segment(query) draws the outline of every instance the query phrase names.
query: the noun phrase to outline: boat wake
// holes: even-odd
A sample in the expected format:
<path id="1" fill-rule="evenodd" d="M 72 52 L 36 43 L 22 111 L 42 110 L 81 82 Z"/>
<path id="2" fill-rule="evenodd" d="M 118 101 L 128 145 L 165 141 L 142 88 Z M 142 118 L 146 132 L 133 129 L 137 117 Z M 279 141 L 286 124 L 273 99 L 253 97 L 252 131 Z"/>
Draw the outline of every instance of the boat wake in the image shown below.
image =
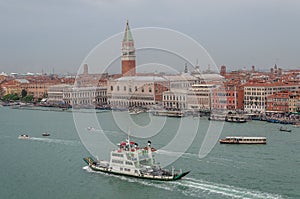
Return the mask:
<path id="1" fill-rule="evenodd" d="M 105 133 L 103 134 L 109 133 L 110 134 L 112 133 L 121 134 L 117 131 L 107 130 L 99 129 L 92 127 L 88 127 L 87 130 L 91 132 L 100 133 Z"/>
<path id="2" fill-rule="evenodd" d="M 197 179 L 191 178 L 185 178 L 185 179 L 181 181 L 172 182 L 170 183 L 180 187 L 184 187 L 183 194 L 190 196 L 199 197 L 203 197 L 203 194 L 206 194 L 208 198 L 213 195 L 225 197 L 230 198 L 239 198 L 260 199 L 265 199 L 282 198 L 282 196 L 275 194 L 267 193 L 255 190 L 237 187 L 224 184 L 215 183 Z"/>
<path id="3" fill-rule="evenodd" d="M 202 198 L 232 198 L 255 199 L 273 199 L 284 198 L 280 195 L 274 194 L 243 188 L 222 184 L 210 182 L 198 179 L 190 178 L 185 178 L 181 180 L 168 182 L 151 181 L 142 179 L 139 179 L 122 176 L 112 175 L 100 172 L 94 171 L 87 166 L 83 167 L 83 169 L 89 172 L 94 173 L 99 173 L 103 175 L 109 175 L 122 180 L 129 182 L 142 184 L 142 185 L 154 187 L 170 191 L 175 191 L 180 192 L 185 195 L 189 197 Z"/>
<path id="4" fill-rule="evenodd" d="M 76 140 L 65 140 L 59 139 L 43 138 L 31 137 L 30 140 L 38 141 L 42 142 L 51 143 L 62 144 L 66 145 L 75 146 L 79 145 L 80 142 Z"/>

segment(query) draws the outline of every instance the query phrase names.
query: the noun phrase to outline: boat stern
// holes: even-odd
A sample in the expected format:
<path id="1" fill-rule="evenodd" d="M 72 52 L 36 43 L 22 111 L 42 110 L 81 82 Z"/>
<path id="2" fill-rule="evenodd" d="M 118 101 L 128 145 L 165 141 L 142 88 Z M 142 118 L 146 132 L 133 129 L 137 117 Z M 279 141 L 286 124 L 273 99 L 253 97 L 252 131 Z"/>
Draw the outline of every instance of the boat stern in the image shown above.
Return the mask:
<path id="1" fill-rule="evenodd" d="M 189 171 L 185 172 L 179 174 L 175 176 L 174 176 L 173 180 L 178 180 L 184 177 L 185 176 L 191 172 Z"/>

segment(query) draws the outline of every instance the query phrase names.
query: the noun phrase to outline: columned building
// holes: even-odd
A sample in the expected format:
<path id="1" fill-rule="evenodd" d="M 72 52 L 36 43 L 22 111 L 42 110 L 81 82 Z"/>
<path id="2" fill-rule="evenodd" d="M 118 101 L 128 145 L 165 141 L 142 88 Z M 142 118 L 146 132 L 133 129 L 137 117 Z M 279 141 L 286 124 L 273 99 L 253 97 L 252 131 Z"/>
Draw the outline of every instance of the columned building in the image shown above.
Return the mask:
<path id="1" fill-rule="evenodd" d="M 176 91 L 165 91 L 163 94 L 163 104 L 164 108 L 172 110 L 183 110 L 187 109 L 187 90 L 178 90 Z"/>
<path id="2" fill-rule="evenodd" d="M 48 92 L 48 98 L 47 102 L 50 104 L 66 104 L 70 105 L 74 107 L 81 107 L 85 108 L 92 107 L 106 107 L 107 103 L 107 91 L 106 87 L 76 87 L 72 85 L 60 84 L 62 85 L 56 85 L 49 87 Z"/>
<path id="3" fill-rule="evenodd" d="M 51 104 L 63 104 L 65 103 L 64 98 L 64 91 L 68 89 L 72 88 L 72 85 L 61 84 L 59 85 L 50 86 L 48 89 L 48 97 L 47 102 Z"/>
<path id="4" fill-rule="evenodd" d="M 126 27 L 122 43 L 122 76 L 135 76 L 136 74 L 136 68 L 135 53 L 134 42 L 131 31 L 130 30 L 128 21 L 127 20 Z"/>
<path id="5" fill-rule="evenodd" d="M 131 107 L 141 107 L 148 108 L 153 105 L 162 103 L 162 96 L 164 91 L 168 90 L 168 82 L 165 78 L 156 76 L 132 76 L 130 77 L 128 76 L 108 81 L 107 92 L 108 101 L 109 105 L 113 108 L 122 108 L 127 109 Z"/>
<path id="6" fill-rule="evenodd" d="M 85 107 L 83 108 L 92 107 L 105 107 L 107 104 L 107 91 L 106 87 L 77 87 L 71 86 L 73 87 L 68 87 L 64 90 L 63 95 L 63 99 L 66 103 L 71 105 L 74 107 Z"/>

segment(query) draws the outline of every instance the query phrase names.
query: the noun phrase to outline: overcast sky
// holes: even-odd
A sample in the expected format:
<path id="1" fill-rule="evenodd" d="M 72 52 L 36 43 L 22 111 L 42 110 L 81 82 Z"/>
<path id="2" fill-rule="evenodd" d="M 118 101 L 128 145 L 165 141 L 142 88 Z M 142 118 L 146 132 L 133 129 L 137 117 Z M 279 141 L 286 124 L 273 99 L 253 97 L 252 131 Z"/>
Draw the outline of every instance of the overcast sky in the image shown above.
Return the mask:
<path id="1" fill-rule="evenodd" d="M 0 0 L 0 71 L 11 72 L 50 72 L 54 69 L 55 73 L 76 72 L 85 56 L 98 44 L 112 35 L 124 31 L 126 19 L 129 20 L 131 28 L 150 27 L 160 27 L 173 29 L 188 35 L 200 43 L 210 54 L 218 66 L 225 64 L 229 69 L 249 68 L 254 64 L 257 68 L 266 69 L 276 64 L 284 68 L 300 68 L 299 54 L 300 50 L 300 1 L 294 0 L 158 0 L 31 0 Z"/>

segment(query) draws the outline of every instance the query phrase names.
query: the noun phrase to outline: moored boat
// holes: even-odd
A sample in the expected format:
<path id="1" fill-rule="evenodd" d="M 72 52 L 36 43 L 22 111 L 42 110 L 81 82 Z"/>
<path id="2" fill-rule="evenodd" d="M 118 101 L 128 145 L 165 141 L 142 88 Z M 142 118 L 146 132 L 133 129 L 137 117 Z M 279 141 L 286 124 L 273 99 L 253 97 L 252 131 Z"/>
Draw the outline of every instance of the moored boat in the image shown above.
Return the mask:
<path id="1" fill-rule="evenodd" d="M 241 123 L 246 123 L 247 121 L 247 119 L 242 115 L 227 115 L 225 119 L 226 122 Z"/>
<path id="2" fill-rule="evenodd" d="M 270 118 L 266 120 L 267 122 L 274 123 L 280 123 L 280 120 Z"/>
<path id="3" fill-rule="evenodd" d="M 50 136 L 50 134 L 46 132 L 42 133 L 42 136 Z"/>
<path id="4" fill-rule="evenodd" d="M 234 136 L 230 137 L 226 137 L 225 139 L 221 139 L 220 142 L 222 144 L 266 144 L 267 142 L 266 137 L 243 137 Z"/>
<path id="5" fill-rule="evenodd" d="M 164 169 L 154 162 L 153 153 L 155 149 L 151 147 L 151 142 L 149 141 L 147 147 L 139 148 L 137 143 L 129 141 L 127 138 L 126 142 L 122 142 L 118 145 L 118 149 L 112 151 L 110 155 L 110 161 L 95 160 L 90 157 L 84 158 L 84 160 L 92 170 L 117 175 L 121 175 L 139 178 L 155 180 L 167 181 L 171 181 L 178 180 L 187 175 L 190 171 L 185 172 L 179 171 L 175 171 L 173 167 L 171 170 Z"/>
<path id="6" fill-rule="evenodd" d="M 208 118 L 208 120 L 217 121 L 225 121 L 226 119 L 226 115 L 224 114 L 211 114 Z"/>
<path id="7" fill-rule="evenodd" d="M 174 111 L 162 110 L 158 110 L 151 113 L 156 116 L 160 116 L 175 117 L 184 117 L 185 115 L 183 111 Z"/>
<path id="8" fill-rule="evenodd" d="M 281 126 L 279 129 L 280 131 L 287 132 L 291 132 L 293 130 L 285 128 Z"/>

